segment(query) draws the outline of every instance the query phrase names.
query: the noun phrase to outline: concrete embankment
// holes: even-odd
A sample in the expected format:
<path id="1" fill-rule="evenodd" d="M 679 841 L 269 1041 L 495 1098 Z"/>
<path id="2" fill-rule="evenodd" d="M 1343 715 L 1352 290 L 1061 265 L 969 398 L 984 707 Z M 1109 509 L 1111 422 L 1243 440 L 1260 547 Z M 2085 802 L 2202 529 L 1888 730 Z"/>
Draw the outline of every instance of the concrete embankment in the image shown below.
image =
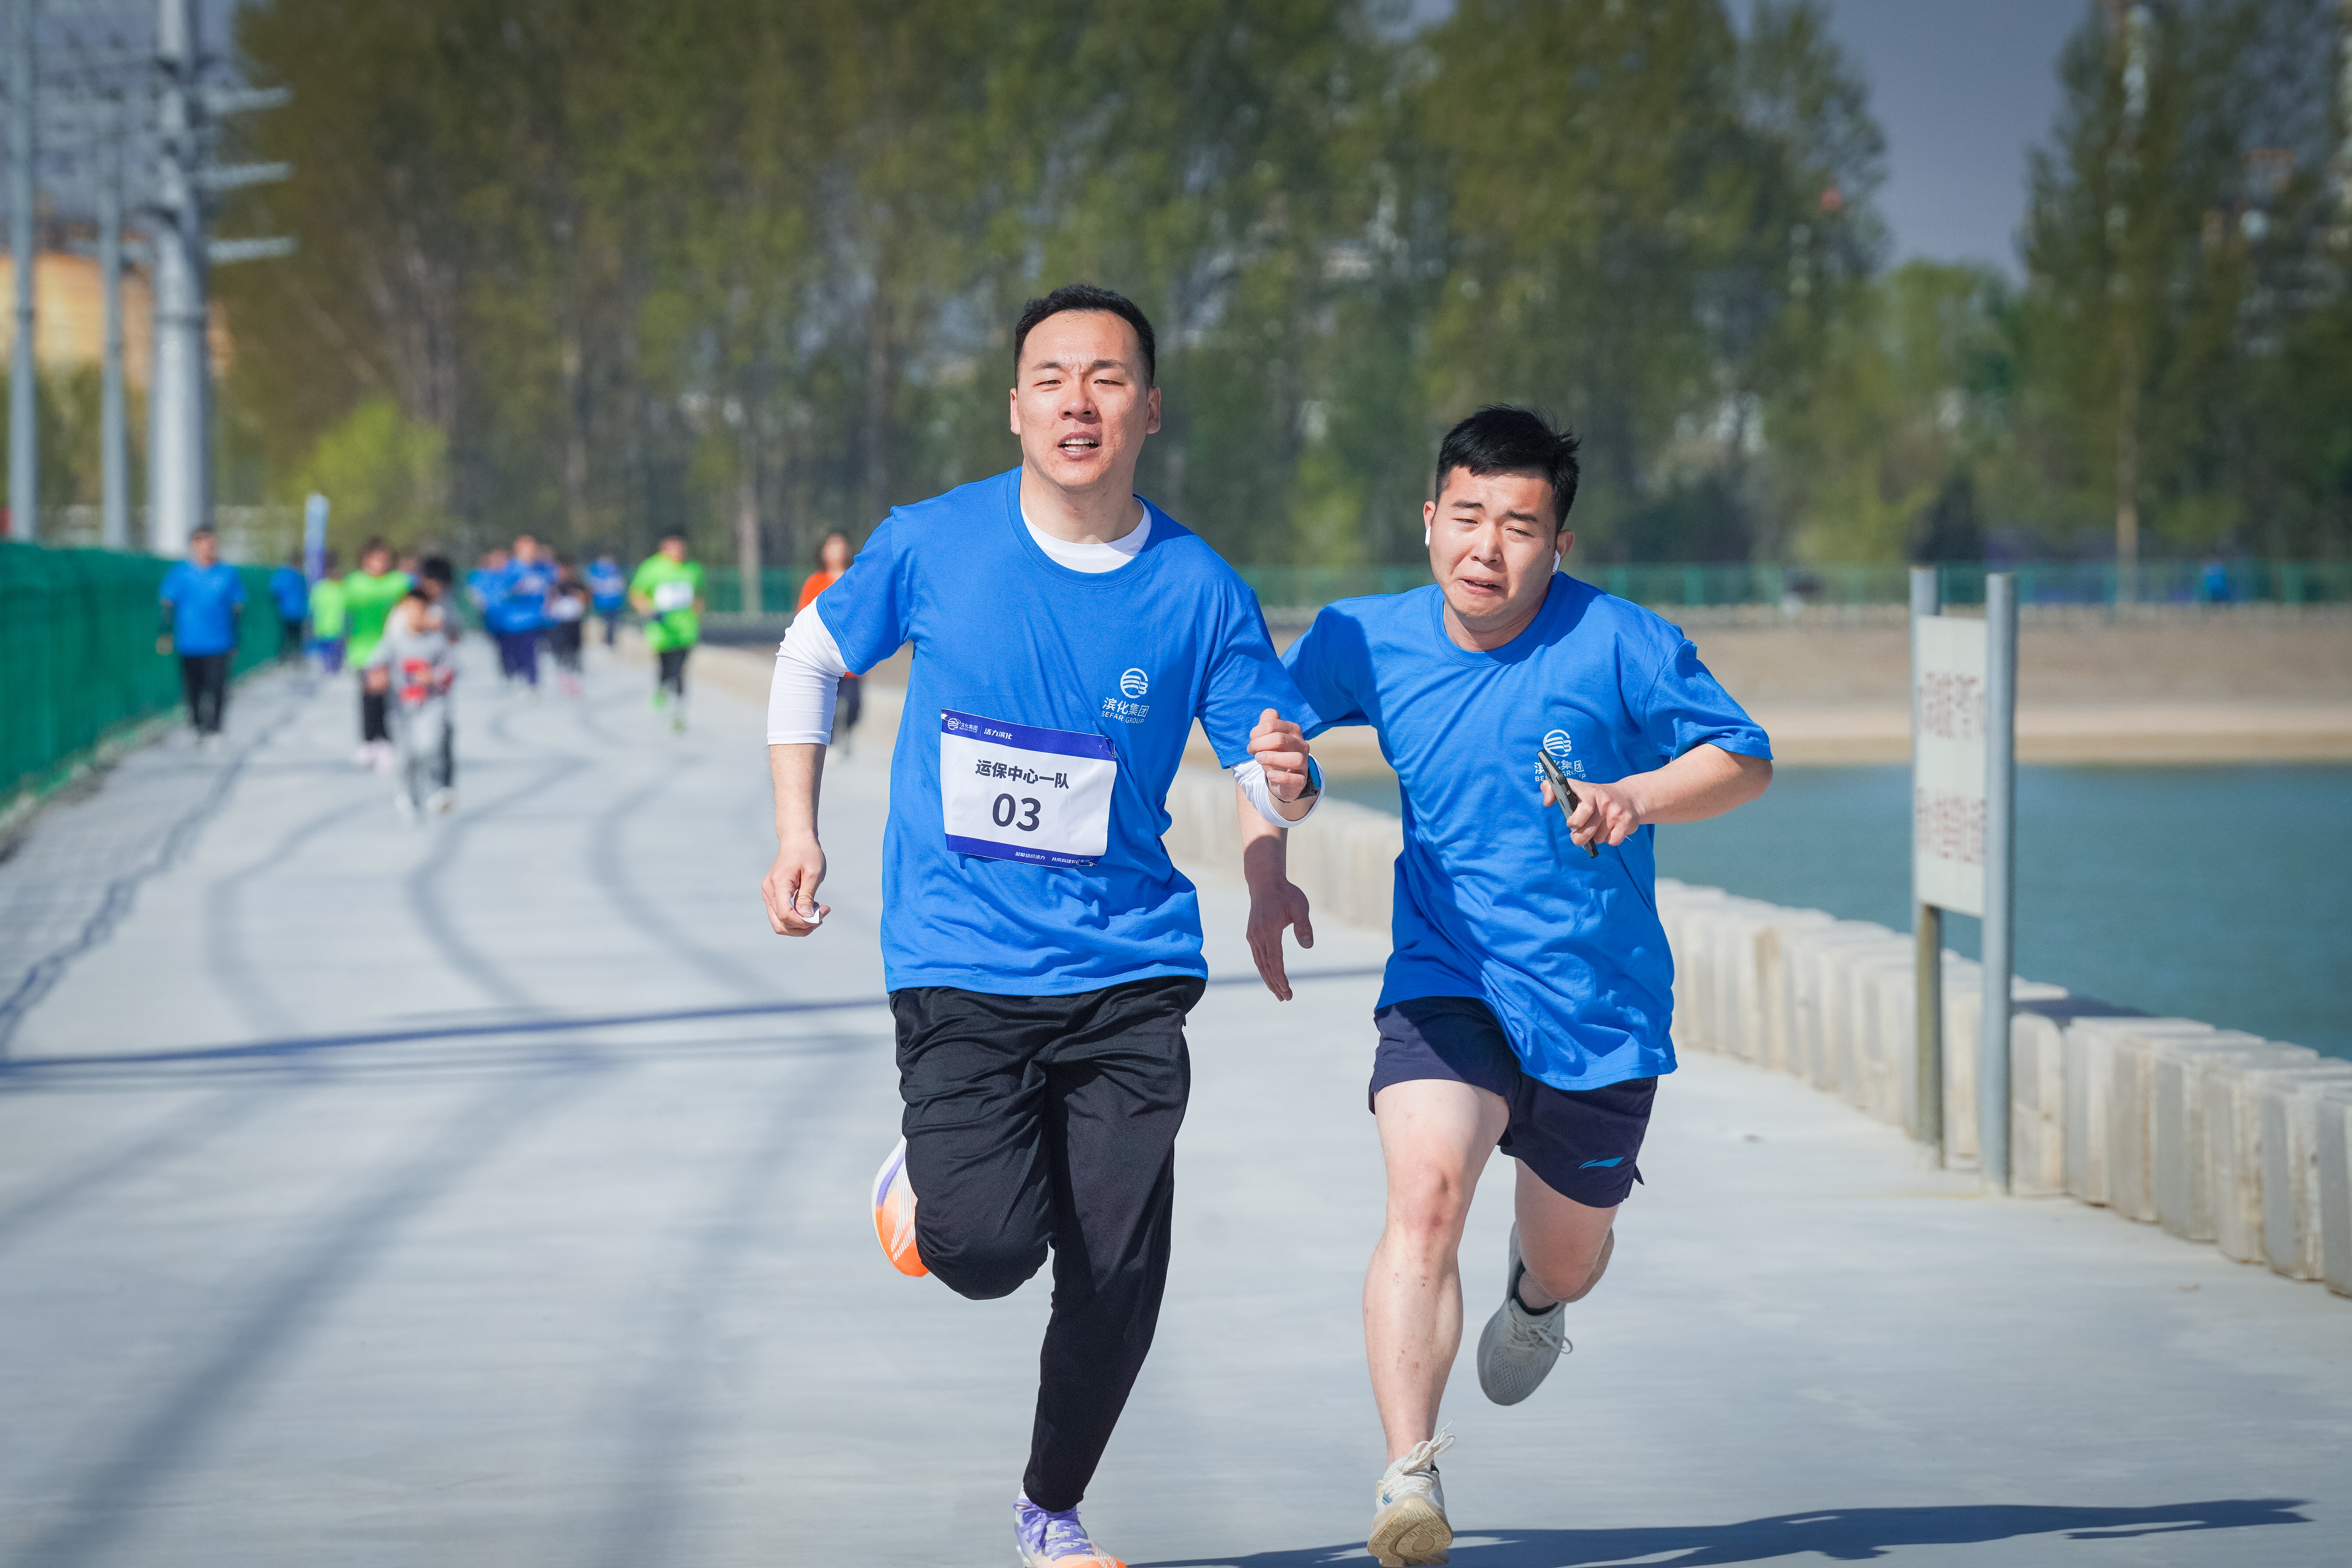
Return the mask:
<path id="1" fill-rule="evenodd" d="M 2187 1019 L 2147 1017 L 2022 978 L 2012 987 L 2012 1191 L 2020 1197 L 2070 1198 L 2218 1248 L 2227 1257 L 2352 1295 L 2352 1063 Z M 1914 945 L 1908 933 L 1662 879 L 1659 910 L 1676 960 L 1675 1040 L 1679 1050 L 1717 1053 L 1795 1077 L 1898 1129 L 1914 1126 L 1917 1101 Z M 1388 925 L 1401 820 L 1336 800 L 1290 839 L 1289 869 L 1320 920 L 1379 928 Z M 1979 1155 L 1974 1067 L 1983 988 L 1978 964 L 1948 953 L 1944 981 L 1946 1151 L 1952 1166 L 1974 1169 Z M 1233 876 L 1240 864 L 1233 786 L 1224 775 L 1187 768 L 1171 794 L 1169 847 L 1181 861 L 1204 874 Z"/>

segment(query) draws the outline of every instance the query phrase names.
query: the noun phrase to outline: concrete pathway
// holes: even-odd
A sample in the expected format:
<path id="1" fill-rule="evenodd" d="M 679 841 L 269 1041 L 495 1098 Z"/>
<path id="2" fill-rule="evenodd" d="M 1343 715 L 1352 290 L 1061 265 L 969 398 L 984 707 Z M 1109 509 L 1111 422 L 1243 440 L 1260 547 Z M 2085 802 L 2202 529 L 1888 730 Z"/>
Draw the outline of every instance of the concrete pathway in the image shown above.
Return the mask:
<path id="1" fill-rule="evenodd" d="M 981 1305 L 890 1272 L 876 1254 L 862 1192 L 898 1115 L 875 936 L 882 738 L 827 778 L 834 921 L 805 945 L 768 936 L 754 889 L 771 849 L 757 707 L 707 682 L 683 740 L 654 721 L 641 669 L 599 666 L 584 701 L 502 697 L 478 664 L 465 679 L 459 814 L 418 830 L 396 823 L 380 781 L 352 773 L 350 687 L 262 682 L 241 695 L 225 756 L 162 752 L 46 817 L 0 875 L 0 909 L 50 908 L 45 925 L 7 925 L 12 977 L 48 963 L 0 1072 L 0 1563 L 79 1565 L 1004 1563 L 1045 1289 Z M 1788 1079 L 1702 1058 L 1669 1080 L 1609 1281 L 1574 1313 L 1575 1353 L 1528 1405 L 1497 1410 L 1458 1368 L 1446 1477 L 1465 1568 L 1864 1560 L 1943 1564 L 2344 1563 L 2352 1547 L 2352 1305 L 2074 1205 L 1985 1202 L 1963 1180 L 1919 1171 L 1900 1136 Z M 1177 1262 L 1158 1347 L 1087 1508 L 1100 1536 L 1136 1564 L 1297 1568 L 1360 1557 L 1380 1444 L 1361 1367 L 1356 1292 L 1380 1220 L 1379 1162 L 1362 1098 L 1381 939 L 1328 930 L 1290 1005 L 1265 996 L 1243 956 L 1237 891 L 1212 883 L 1203 896 L 1216 980 L 1192 1022 L 1197 1097 L 1183 1141 Z M 1474 1331 L 1499 1290 L 1508 1183 L 1495 1180 L 1473 1220 L 1467 1252 Z M 114 911 L 93 924 L 89 889 L 121 886 Z"/>

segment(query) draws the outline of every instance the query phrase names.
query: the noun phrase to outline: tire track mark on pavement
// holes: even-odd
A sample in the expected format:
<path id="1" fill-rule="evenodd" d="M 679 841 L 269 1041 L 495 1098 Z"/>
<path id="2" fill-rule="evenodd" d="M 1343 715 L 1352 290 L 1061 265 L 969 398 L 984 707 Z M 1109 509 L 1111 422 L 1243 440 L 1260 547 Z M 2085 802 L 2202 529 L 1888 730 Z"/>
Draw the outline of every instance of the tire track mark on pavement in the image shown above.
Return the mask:
<path id="1" fill-rule="evenodd" d="M 37 1536 L 12 1560 L 16 1568 L 73 1568 L 103 1561 L 122 1532 L 143 1520 L 147 1505 L 242 1396 L 292 1352 L 360 1280 L 394 1237 L 529 1124 L 582 1091 L 582 1079 L 551 1085 L 546 1075 L 533 1075 L 502 1084 L 446 1121 L 426 1146 L 313 1233 L 315 1238 L 262 1291 L 211 1352 L 169 1387 L 146 1417 L 89 1478 L 53 1491 L 70 1491 L 61 1519 Z"/>
<path id="2" fill-rule="evenodd" d="M 462 936 L 442 909 L 438 881 L 452 867 L 463 840 L 484 821 L 548 790 L 562 779 L 581 771 L 584 763 L 567 759 L 541 767 L 533 778 L 485 805 L 467 809 L 444 824 L 428 856 L 405 879 L 405 893 L 414 917 L 451 967 L 492 1000 L 510 1007 L 535 1008 L 541 1005 L 520 987 L 509 982 L 502 969 L 478 946 Z"/>
<path id="3" fill-rule="evenodd" d="M 19 1232 L 34 1226 L 150 1164 L 193 1151 L 236 1129 L 271 1103 L 296 1090 L 278 1087 L 266 1090 L 241 1089 L 218 1091 L 165 1119 L 161 1124 L 116 1141 L 110 1148 L 88 1157 L 61 1176 L 0 1209 L 0 1250 L 14 1244 Z"/>
<path id="4" fill-rule="evenodd" d="M 767 1084 L 777 1103 L 751 1132 L 755 1141 L 737 1163 L 713 1205 L 669 1222 L 673 1232 L 696 1237 L 649 1302 L 651 1356 L 642 1365 L 625 1409 L 615 1416 L 627 1460 L 617 1471 L 628 1480 L 616 1489 L 615 1505 L 593 1536 L 594 1563 L 619 1568 L 680 1560 L 677 1522 L 691 1502 L 684 1483 L 704 1468 L 699 1458 L 714 1422 L 709 1400 L 714 1378 L 729 1359 L 715 1323 L 714 1305 L 737 1300 L 743 1256 L 766 1240 L 778 1249 L 787 1247 L 808 1211 L 806 1205 L 771 1201 L 789 1172 L 796 1177 L 817 1161 L 822 1150 L 803 1133 L 811 1126 L 836 1125 L 852 1077 L 875 1070 L 876 1057 L 859 1052 L 831 1056 L 817 1083 Z"/>
<path id="5" fill-rule="evenodd" d="M 632 926 L 711 979 L 747 998 L 773 998 L 776 990 L 765 978 L 687 934 L 679 927 L 649 912 L 648 896 L 637 889 L 625 865 L 621 847 L 626 821 L 677 779 L 680 770 L 672 766 L 630 795 L 621 797 L 592 822 L 586 860 L 612 905 Z"/>
<path id="6" fill-rule="evenodd" d="M 300 1026 L 280 1004 L 262 968 L 249 962 L 247 942 L 242 934 L 244 893 L 249 880 L 271 865 L 283 864 L 299 847 L 326 829 L 369 808 L 365 801 L 352 801 L 321 813 L 280 837 L 276 844 L 238 869 L 215 879 L 205 896 L 207 913 L 204 940 L 207 974 L 256 1029 L 264 1036 L 293 1033 Z"/>
<path id="7" fill-rule="evenodd" d="M 167 831 L 159 844 L 142 860 L 109 881 L 97 907 L 75 933 L 28 966 L 11 993 L 0 1001 L 0 1058 L 6 1057 L 12 1039 L 26 1016 L 47 997 L 74 961 L 103 944 L 133 907 L 140 887 L 178 862 L 228 800 L 252 755 L 269 744 L 308 705 L 298 692 L 290 692 L 280 701 L 277 714 L 251 740 L 233 752 L 205 793 Z"/>

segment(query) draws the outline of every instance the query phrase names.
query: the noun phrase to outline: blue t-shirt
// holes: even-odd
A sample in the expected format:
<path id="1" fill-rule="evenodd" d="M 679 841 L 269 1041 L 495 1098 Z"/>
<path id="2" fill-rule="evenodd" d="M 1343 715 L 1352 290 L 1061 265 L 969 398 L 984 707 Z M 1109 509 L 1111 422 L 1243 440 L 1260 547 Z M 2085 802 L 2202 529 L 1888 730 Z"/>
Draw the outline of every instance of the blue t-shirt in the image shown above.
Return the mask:
<path id="1" fill-rule="evenodd" d="M 601 558 L 587 568 L 584 576 L 595 609 L 602 615 L 617 611 L 625 601 L 627 580 L 614 562 Z"/>
<path id="2" fill-rule="evenodd" d="M 279 618 L 286 621 L 299 621 L 307 617 L 309 602 L 309 584 L 303 573 L 289 565 L 282 565 L 274 572 L 268 582 L 268 589 Z"/>
<path id="3" fill-rule="evenodd" d="M 1549 751 L 1570 778 L 1609 783 L 1658 767 L 1701 743 L 1769 759 L 1769 739 L 1705 668 L 1681 631 L 1651 612 L 1557 574 L 1535 621 L 1511 643 L 1490 652 L 1465 651 L 1447 637 L 1438 587 L 1331 604 L 1284 658 L 1315 714 L 1309 736 L 1338 725 L 1371 724 L 1402 786 L 1404 847 L 1396 864 L 1391 954 L 1378 1006 L 1435 995 L 1482 999 L 1494 1012 L 1529 1074 L 1560 1089 L 1584 1090 L 1674 1070 L 1670 1038 L 1672 960 L 1654 906 L 1654 828 L 1646 826 L 1594 860 L 1572 842 L 1559 807 L 1541 805 L 1538 747 Z"/>
<path id="4" fill-rule="evenodd" d="M 170 567 L 159 586 L 159 599 L 173 606 L 173 651 L 182 656 L 203 656 L 228 652 L 237 645 L 236 611 L 246 603 L 242 576 L 234 566 L 222 562 L 205 569 L 184 560 Z"/>
<path id="5" fill-rule="evenodd" d="M 553 566 L 538 563 L 509 563 L 487 584 L 486 625 L 493 632 L 516 633 L 541 630 L 547 625 L 544 611 L 545 598 L 555 578 Z"/>
<path id="6" fill-rule="evenodd" d="M 814 606 L 851 670 L 867 670 L 909 641 L 915 647 L 895 757 L 885 847 L 882 937 L 887 987 L 948 986 L 997 994 L 1067 995 L 1157 975 L 1205 975 L 1196 894 L 1160 842 L 1170 823 L 1164 801 L 1197 717 L 1223 765 L 1246 760 L 1248 734 L 1266 707 L 1297 719 L 1305 707 L 1272 648 L 1255 595 L 1206 543 L 1150 503 L 1147 544 L 1127 565 L 1094 575 L 1061 566 L 1036 546 L 1020 513 L 1018 469 L 892 512 Z M 941 785 L 942 725 L 950 711 L 1028 731 L 1060 731 L 1065 757 L 1006 795 L 1053 795 L 1053 775 L 1091 767 L 1108 774 L 1108 821 L 1102 851 L 1090 864 L 1034 864 L 950 849 Z M 1025 824 L 999 816 L 1010 838 Z"/>

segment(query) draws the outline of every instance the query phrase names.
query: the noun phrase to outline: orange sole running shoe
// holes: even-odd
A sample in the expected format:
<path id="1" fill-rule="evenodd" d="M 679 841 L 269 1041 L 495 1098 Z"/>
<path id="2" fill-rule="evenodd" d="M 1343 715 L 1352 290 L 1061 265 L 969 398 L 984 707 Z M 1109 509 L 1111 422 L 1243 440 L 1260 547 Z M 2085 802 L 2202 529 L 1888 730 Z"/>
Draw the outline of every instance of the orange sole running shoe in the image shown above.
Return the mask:
<path id="1" fill-rule="evenodd" d="M 929 1271 L 919 1258 L 915 1238 L 916 1197 L 907 1178 L 905 1168 L 907 1144 L 903 1137 L 880 1166 L 874 1183 L 874 1220 L 878 1241 L 887 1259 L 900 1273 L 911 1277 L 926 1277 Z"/>

